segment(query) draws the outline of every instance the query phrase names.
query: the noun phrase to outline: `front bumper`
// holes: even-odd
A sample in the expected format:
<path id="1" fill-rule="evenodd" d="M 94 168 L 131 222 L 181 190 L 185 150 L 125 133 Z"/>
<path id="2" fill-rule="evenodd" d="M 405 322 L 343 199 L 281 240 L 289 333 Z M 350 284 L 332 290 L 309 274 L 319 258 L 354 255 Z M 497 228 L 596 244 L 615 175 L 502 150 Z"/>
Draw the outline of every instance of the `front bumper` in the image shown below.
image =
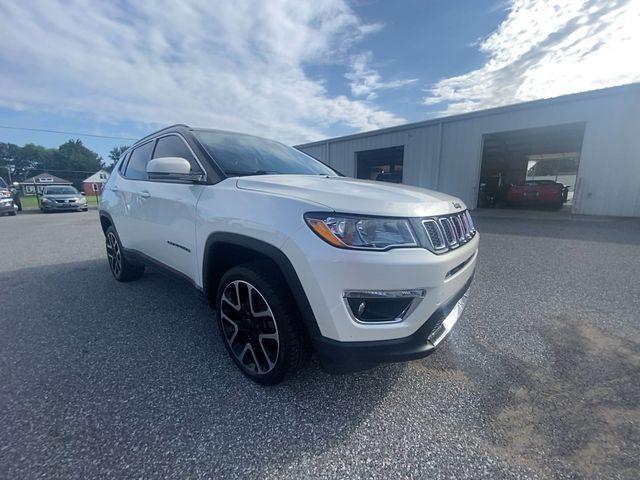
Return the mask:
<path id="1" fill-rule="evenodd" d="M 10 213 L 15 211 L 13 200 L 8 201 L 4 200 L 0 201 L 0 214 Z"/>
<path id="2" fill-rule="evenodd" d="M 326 370 L 333 373 L 346 373 L 370 368 L 381 363 L 398 362 L 414 360 L 426 357 L 435 351 L 436 347 L 446 338 L 462 314 L 468 298 L 473 276 L 467 280 L 463 288 L 458 292 L 444 305 L 438 308 L 416 332 L 407 337 L 389 340 L 356 342 L 341 342 L 325 338 L 317 338 L 314 342 L 314 346 L 322 367 Z"/>
<path id="3" fill-rule="evenodd" d="M 45 211 L 78 211 L 87 209 L 87 204 L 73 203 L 42 203 L 41 208 Z"/>
<path id="4" fill-rule="evenodd" d="M 333 247 L 317 237 L 309 228 L 303 228 L 293 236 L 280 248 L 296 268 L 296 272 L 315 318 L 318 336 L 344 342 L 373 341 L 403 338 L 413 334 L 443 305 L 462 289 L 475 270 L 479 237 L 478 233 L 467 243 L 447 253 L 437 255 L 423 248 L 402 248 L 381 252 L 347 250 Z M 425 295 L 413 310 L 402 321 L 382 324 L 357 322 L 343 297 L 346 292 L 356 290 L 388 291 L 388 290 L 424 289 Z"/>
<path id="5" fill-rule="evenodd" d="M 349 371 L 368 367 L 377 363 L 410 360 L 428 355 L 446 335 L 461 314 L 476 266 L 479 237 L 478 233 L 465 244 L 439 256 L 423 248 L 394 249 L 383 252 L 360 251 L 339 249 L 325 243 L 307 228 L 302 228 L 280 248 L 296 267 L 296 272 L 313 315 L 311 321 L 303 316 L 314 347 L 324 366 L 331 370 Z M 357 321 L 345 298 L 345 292 L 354 291 L 398 291 L 419 290 L 425 293 L 416 306 L 399 321 L 380 323 Z M 453 317 L 442 323 L 453 310 Z"/>

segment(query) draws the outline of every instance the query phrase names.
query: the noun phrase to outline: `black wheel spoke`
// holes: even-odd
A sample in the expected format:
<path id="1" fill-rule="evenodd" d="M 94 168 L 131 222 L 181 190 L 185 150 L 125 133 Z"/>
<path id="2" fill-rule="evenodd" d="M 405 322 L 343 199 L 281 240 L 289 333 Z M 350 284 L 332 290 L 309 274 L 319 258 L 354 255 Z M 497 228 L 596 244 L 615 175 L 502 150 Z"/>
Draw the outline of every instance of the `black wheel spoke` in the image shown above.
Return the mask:
<path id="1" fill-rule="evenodd" d="M 227 284 L 222 293 L 219 308 L 220 321 L 225 338 L 230 350 L 244 369 L 253 374 L 265 374 L 271 371 L 277 363 L 280 347 L 277 325 L 271 309 L 262 294 L 254 286 L 243 280 L 236 280 Z"/>
<path id="2" fill-rule="evenodd" d="M 276 334 L 261 334 L 258 339 L 262 352 L 270 368 L 272 368 L 275 363 L 277 359 L 278 335 Z M 276 347 L 276 351 L 274 355 L 273 348 L 274 342 Z"/>
<path id="3" fill-rule="evenodd" d="M 235 322 L 225 314 L 221 312 L 221 317 L 223 321 L 224 322 L 230 326 L 233 330 L 231 334 L 228 338 L 229 343 L 233 345 L 235 338 L 238 334 L 239 328 L 236 322 Z M 222 326 L 224 327 L 226 332 L 226 326 Z"/>

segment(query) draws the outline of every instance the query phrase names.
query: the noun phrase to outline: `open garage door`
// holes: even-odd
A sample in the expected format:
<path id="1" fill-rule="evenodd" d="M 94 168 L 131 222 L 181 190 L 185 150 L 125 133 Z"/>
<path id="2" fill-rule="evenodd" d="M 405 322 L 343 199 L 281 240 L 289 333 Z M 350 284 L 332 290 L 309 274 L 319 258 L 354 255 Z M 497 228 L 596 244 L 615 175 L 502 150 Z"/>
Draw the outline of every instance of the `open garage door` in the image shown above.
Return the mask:
<path id="1" fill-rule="evenodd" d="M 404 145 L 393 147 L 356 152 L 356 177 L 360 179 L 375 180 L 396 183 L 402 183 L 403 177 Z"/>
<path id="2" fill-rule="evenodd" d="M 494 133 L 484 135 L 482 162 L 478 201 L 478 207 L 505 207 L 563 209 L 570 210 L 576 183 L 585 126 L 585 123 L 577 123 Z"/>

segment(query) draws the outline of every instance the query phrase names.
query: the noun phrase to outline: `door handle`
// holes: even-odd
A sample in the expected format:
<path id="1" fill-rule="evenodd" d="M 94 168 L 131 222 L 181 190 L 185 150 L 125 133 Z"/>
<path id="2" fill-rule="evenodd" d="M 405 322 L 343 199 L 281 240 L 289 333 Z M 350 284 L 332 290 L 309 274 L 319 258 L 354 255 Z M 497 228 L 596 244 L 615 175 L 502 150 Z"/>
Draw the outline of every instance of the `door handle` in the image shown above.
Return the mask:
<path id="1" fill-rule="evenodd" d="M 151 195 L 150 194 L 148 191 L 145 190 L 140 192 L 140 196 L 145 199 L 150 198 Z"/>
<path id="2" fill-rule="evenodd" d="M 111 185 L 110 190 L 114 192 L 118 192 L 120 189 L 116 186 L 112 186 Z"/>

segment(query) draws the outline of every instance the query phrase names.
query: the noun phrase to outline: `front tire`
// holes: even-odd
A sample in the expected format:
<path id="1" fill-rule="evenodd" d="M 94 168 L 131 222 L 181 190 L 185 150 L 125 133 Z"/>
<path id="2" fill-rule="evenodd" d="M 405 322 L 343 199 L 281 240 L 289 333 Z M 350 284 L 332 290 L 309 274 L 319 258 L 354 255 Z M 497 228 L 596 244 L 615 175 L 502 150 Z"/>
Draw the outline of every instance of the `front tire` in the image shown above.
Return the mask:
<path id="1" fill-rule="evenodd" d="M 255 382 L 262 385 L 277 385 L 289 374 L 301 367 L 307 358 L 309 353 L 306 335 L 298 320 L 299 316 L 294 300 L 279 271 L 267 262 L 253 262 L 231 268 L 221 279 L 216 298 L 218 323 L 224 344 L 229 354 L 236 365 L 245 375 Z"/>
<path id="2" fill-rule="evenodd" d="M 108 226 L 105 236 L 106 250 L 110 269 L 115 279 L 121 282 L 126 282 L 138 279 L 143 275 L 145 269 L 144 265 L 135 264 L 131 262 L 125 257 L 121 243 L 114 227 Z"/>

